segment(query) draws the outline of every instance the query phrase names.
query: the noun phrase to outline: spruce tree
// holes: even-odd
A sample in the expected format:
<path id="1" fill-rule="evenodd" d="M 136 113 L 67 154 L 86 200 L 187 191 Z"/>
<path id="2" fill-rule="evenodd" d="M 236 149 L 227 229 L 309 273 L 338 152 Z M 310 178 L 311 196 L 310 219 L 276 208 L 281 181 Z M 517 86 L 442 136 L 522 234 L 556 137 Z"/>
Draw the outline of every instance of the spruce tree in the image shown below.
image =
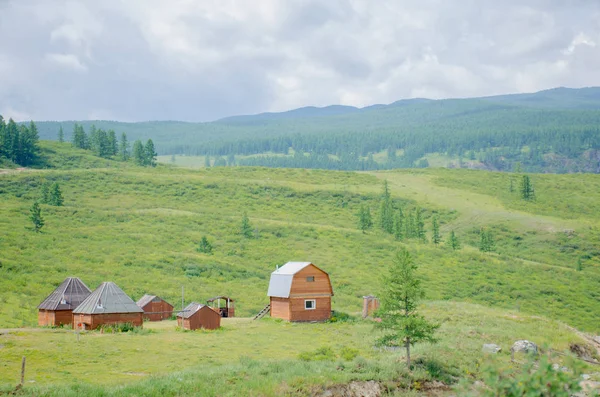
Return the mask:
<path id="1" fill-rule="evenodd" d="M 135 164 L 141 166 L 145 165 L 145 153 L 143 145 L 141 141 L 140 140 L 136 140 L 133 145 L 133 154 L 132 152 L 133 159 Z"/>
<path id="2" fill-rule="evenodd" d="M 385 180 L 384 183 L 383 192 L 380 205 L 379 220 L 379 227 L 386 232 L 392 234 L 394 231 L 394 214 L 393 203 L 391 197 L 387 180 Z"/>
<path id="3" fill-rule="evenodd" d="M 41 203 L 45 204 L 49 204 L 50 202 L 50 187 L 48 183 L 44 182 L 41 187 L 40 193 L 40 197 L 39 199 Z"/>
<path id="4" fill-rule="evenodd" d="M 60 126 L 58 133 L 58 141 L 61 143 L 65 142 L 64 141 L 64 132 L 62 126 Z"/>
<path id="5" fill-rule="evenodd" d="M 383 335 L 376 341 L 380 345 L 394 347 L 404 346 L 406 350 L 406 361 L 409 371 L 411 367 L 410 347 L 419 342 L 436 342 L 434 335 L 440 325 L 427 321 L 418 311 L 418 303 L 423 299 L 425 294 L 420 280 L 416 274 L 418 268 L 405 248 L 397 253 L 386 277 L 383 282 L 384 290 L 381 296 L 381 306 L 378 311 L 381 321 L 375 324 L 376 329 L 383 331 Z"/>
<path id="6" fill-rule="evenodd" d="M 414 216 L 415 222 L 415 229 L 416 235 L 415 237 L 422 241 L 426 242 L 427 241 L 424 222 L 422 218 L 421 209 L 416 207 L 415 212 L 415 218 Z"/>
<path id="7" fill-rule="evenodd" d="M 246 212 L 244 212 L 242 218 L 241 226 L 240 230 L 242 235 L 243 236 L 247 238 L 252 238 L 253 237 L 253 233 L 251 224 Z"/>
<path id="8" fill-rule="evenodd" d="M 97 155 L 102 157 L 101 143 L 100 140 L 99 132 L 96 128 L 94 124 L 92 124 L 89 129 L 88 135 L 87 136 L 88 140 L 87 138 L 88 143 L 86 148 L 92 151 Z"/>
<path id="9" fill-rule="evenodd" d="M 41 209 L 39 204 L 36 200 L 30 209 L 30 214 L 29 218 L 32 222 L 34 227 L 34 231 L 39 232 L 44 225 L 45 223 L 41 213 Z"/>
<path id="10" fill-rule="evenodd" d="M 452 230 L 449 235 L 447 242 L 446 241 L 447 246 L 453 250 L 457 250 L 460 249 L 460 243 L 454 231 L 455 230 Z"/>
<path id="11" fill-rule="evenodd" d="M 1 114 L 0 117 L 0 158 L 3 157 L 8 157 L 6 153 L 5 152 L 5 142 L 6 138 L 5 123 L 4 119 Z"/>
<path id="12" fill-rule="evenodd" d="M 54 206 L 62 206 L 64 202 L 64 199 L 58 183 L 54 183 L 51 188 L 50 191 L 50 195 L 48 204 L 50 204 Z"/>
<path id="13" fill-rule="evenodd" d="M 144 148 L 145 155 L 145 159 L 144 164 L 150 166 L 155 167 L 156 165 L 156 158 L 157 154 L 155 150 L 155 147 L 152 140 L 150 139 L 149 138 Z"/>
<path id="14" fill-rule="evenodd" d="M 407 212 L 407 214 L 405 218 L 405 237 L 409 239 L 414 238 L 416 237 L 415 226 L 415 221 L 412 213 L 411 212 Z"/>
<path id="15" fill-rule="evenodd" d="M 396 213 L 394 220 L 394 235 L 397 241 L 398 240 L 403 240 L 405 236 L 404 223 L 404 216 L 403 212 L 401 208 L 400 207 Z"/>
<path id="16" fill-rule="evenodd" d="M 116 156 L 118 153 L 118 145 L 115 131 L 111 129 L 107 132 L 108 142 L 108 155 L 111 156 Z"/>
<path id="17" fill-rule="evenodd" d="M 437 215 L 434 215 L 432 221 L 432 242 L 437 245 L 441 242 L 441 239 L 439 227 L 439 223 Z"/>
<path id="18" fill-rule="evenodd" d="M 520 189 L 521 197 L 523 200 L 527 200 L 530 201 L 535 199 L 534 189 L 530 179 L 529 175 L 523 175 L 522 177 Z"/>
<path id="19" fill-rule="evenodd" d="M 212 254 L 213 248 L 211 244 L 208 240 L 206 236 L 203 236 L 201 240 L 197 249 L 200 252 L 208 254 Z"/>
<path id="20" fill-rule="evenodd" d="M 129 144 L 126 133 L 122 133 L 121 136 L 119 148 L 120 158 L 121 161 L 128 161 L 129 157 L 130 157 L 129 150 Z"/>
<path id="21" fill-rule="evenodd" d="M 372 219 L 370 209 L 369 207 L 362 204 L 359 209 L 358 215 L 359 223 L 358 221 L 359 227 L 359 229 L 364 233 L 369 229 L 372 227 Z"/>
<path id="22" fill-rule="evenodd" d="M 110 145 L 107 133 L 102 129 L 98 129 L 95 133 L 95 150 L 98 156 L 105 158 L 111 157 L 111 150 Z"/>

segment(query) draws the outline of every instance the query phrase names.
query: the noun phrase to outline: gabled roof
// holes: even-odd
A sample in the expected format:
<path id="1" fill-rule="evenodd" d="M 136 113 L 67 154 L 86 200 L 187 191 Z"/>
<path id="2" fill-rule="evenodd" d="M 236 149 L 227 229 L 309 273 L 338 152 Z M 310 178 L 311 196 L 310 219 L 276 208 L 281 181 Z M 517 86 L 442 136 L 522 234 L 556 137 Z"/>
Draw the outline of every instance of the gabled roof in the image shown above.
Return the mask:
<path id="1" fill-rule="evenodd" d="M 141 308 L 143 308 L 148 304 L 153 301 L 161 301 L 166 303 L 171 306 L 173 306 L 172 305 L 160 297 L 153 295 L 145 294 L 143 297 L 138 300 L 137 305 Z"/>
<path id="2" fill-rule="evenodd" d="M 189 318 L 201 309 L 206 306 L 206 305 L 195 302 L 193 302 L 186 306 L 183 312 L 178 314 L 178 317 L 182 317 L 185 319 Z"/>
<path id="3" fill-rule="evenodd" d="M 289 298 L 291 288 L 294 275 L 308 266 L 315 266 L 310 262 L 289 262 L 270 274 L 271 276 L 267 296 L 274 297 Z"/>
<path id="4" fill-rule="evenodd" d="M 143 311 L 138 305 L 113 282 L 103 282 L 100 286 L 85 299 L 72 313 L 91 314 L 114 313 L 142 313 Z"/>
<path id="5" fill-rule="evenodd" d="M 91 294 L 91 290 L 77 277 L 68 277 L 43 301 L 39 304 L 38 309 L 49 310 L 72 310 L 75 308 Z"/>

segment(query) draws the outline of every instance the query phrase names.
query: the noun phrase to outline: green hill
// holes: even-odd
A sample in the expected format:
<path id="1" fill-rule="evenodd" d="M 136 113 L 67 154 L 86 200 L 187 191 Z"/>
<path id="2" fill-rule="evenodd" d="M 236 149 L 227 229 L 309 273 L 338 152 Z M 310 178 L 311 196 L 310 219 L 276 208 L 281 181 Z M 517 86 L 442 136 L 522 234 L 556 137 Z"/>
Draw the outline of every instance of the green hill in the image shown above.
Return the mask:
<path id="1" fill-rule="evenodd" d="M 420 265 L 419 273 L 427 290 L 426 315 L 442 323 L 440 346 L 421 345 L 415 352 L 419 368 L 413 375 L 398 373 L 398 354 L 373 350 L 372 323 L 360 321 L 339 324 L 293 325 L 268 320 L 264 322 L 225 322 L 222 331 L 189 334 L 175 331 L 173 323 L 149 326 L 145 334 L 118 335 L 86 334 L 78 348 L 71 333 L 62 330 L 18 331 L 0 337 L 0 384 L 8 384 L 15 378 L 22 355 L 28 356 L 31 374 L 39 388 L 27 388 L 32 395 L 102 395 L 108 384 L 128 383 L 148 374 L 165 376 L 128 386 L 128 393 L 187 395 L 199 394 L 197 379 L 220 379 L 205 395 L 224 395 L 246 387 L 265 395 L 311 393 L 327 385 L 359 380 L 423 382 L 439 379 L 448 384 L 468 374 L 481 377 L 481 344 L 493 342 L 504 345 L 503 362 L 507 362 L 511 342 L 526 337 L 566 353 L 572 343 L 588 343 L 562 322 L 591 333 L 599 333 L 600 284 L 600 176 L 530 174 L 537 200 L 525 201 L 509 189 L 512 179 L 517 186 L 522 175 L 483 171 L 435 169 L 364 172 L 238 167 L 221 167 L 196 170 L 166 166 L 146 168 L 94 157 L 63 144 L 42 142 L 43 152 L 57 169 L 26 169 L 0 172 L 0 328 L 36 326 L 36 305 L 67 276 L 79 276 L 93 289 L 103 281 L 114 281 L 136 300 L 149 292 L 176 303 L 184 286 L 186 303 L 224 294 L 236 299 L 236 313 L 245 318 L 258 312 L 268 301 L 266 294 L 270 272 L 289 260 L 310 260 L 330 273 L 334 289 L 333 310 L 359 315 L 363 296 L 381 292 L 381 279 L 398 247 L 406 246 Z M 377 218 L 383 181 L 388 180 L 395 207 L 408 214 L 421 207 L 429 240 L 433 214 L 440 219 L 443 241 L 454 230 L 462 243 L 460 251 L 411 239 L 400 241 L 375 227 L 363 234 L 357 227 L 358 207 L 366 204 Z M 45 182 L 59 182 L 66 202 L 60 207 L 41 204 L 45 225 L 39 234 L 30 229 L 29 210 Z M 320 347 L 332 348 L 334 354 L 323 362 L 304 363 L 296 358 Z M 480 252 L 478 248 L 482 228 L 494 234 L 495 252 Z M 240 236 L 242 212 L 247 212 L 255 232 L 252 239 Z M 265 378 L 265 382 L 239 384 L 229 380 L 244 373 Z M 196 251 L 202 236 L 207 236 L 215 250 L 211 255 Z M 355 347 L 360 358 L 342 359 L 341 350 Z M 117 386 L 105 392 L 117 395 L 124 389 Z M 356 370 L 339 371 L 340 366 Z"/>

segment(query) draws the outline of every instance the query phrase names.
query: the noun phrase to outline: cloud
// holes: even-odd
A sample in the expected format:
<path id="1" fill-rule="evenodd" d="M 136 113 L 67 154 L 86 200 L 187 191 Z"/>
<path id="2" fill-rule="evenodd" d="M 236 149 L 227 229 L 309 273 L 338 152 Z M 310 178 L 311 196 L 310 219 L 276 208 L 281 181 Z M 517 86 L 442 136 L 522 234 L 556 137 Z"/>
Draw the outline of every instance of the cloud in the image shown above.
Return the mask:
<path id="1" fill-rule="evenodd" d="M 581 0 L 507 0 L 501 3 L 490 0 L 384 0 L 376 2 L 365 0 L 259 0 L 251 2 L 236 0 L 105 0 L 58 0 L 51 2 L 33 0 L 0 3 L 0 109 L 19 109 L 38 119 L 76 119 L 90 117 L 110 117 L 123 120 L 171 119 L 209 120 L 230 115 L 282 110 L 309 105 L 345 104 L 362 106 L 413 97 L 461 97 L 532 91 L 559 86 L 581 86 L 600 85 L 600 45 L 600 3 Z"/>

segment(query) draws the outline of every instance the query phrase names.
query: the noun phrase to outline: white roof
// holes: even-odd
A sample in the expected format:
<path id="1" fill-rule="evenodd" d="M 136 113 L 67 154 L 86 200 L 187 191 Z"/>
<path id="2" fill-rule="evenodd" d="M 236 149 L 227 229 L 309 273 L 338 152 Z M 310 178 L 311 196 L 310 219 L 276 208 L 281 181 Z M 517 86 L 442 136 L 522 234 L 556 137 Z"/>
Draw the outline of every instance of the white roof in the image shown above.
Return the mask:
<path id="1" fill-rule="evenodd" d="M 312 264 L 311 262 L 289 262 L 271 273 L 271 277 L 267 296 L 274 297 L 289 298 L 292 282 L 294 275 L 306 267 Z"/>

